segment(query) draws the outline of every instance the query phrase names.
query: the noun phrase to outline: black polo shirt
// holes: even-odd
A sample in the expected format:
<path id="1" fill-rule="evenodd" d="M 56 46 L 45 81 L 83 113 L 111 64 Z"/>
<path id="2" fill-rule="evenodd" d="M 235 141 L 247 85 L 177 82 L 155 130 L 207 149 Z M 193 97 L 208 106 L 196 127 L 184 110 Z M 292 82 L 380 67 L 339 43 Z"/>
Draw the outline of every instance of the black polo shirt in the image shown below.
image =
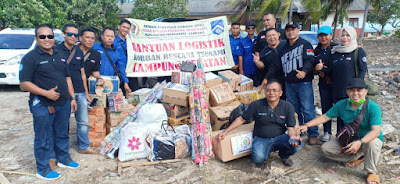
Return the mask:
<path id="1" fill-rule="evenodd" d="M 41 104 L 45 106 L 52 106 L 61 105 L 70 100 L 70 96 L 68 92 L 68 85 L 65 78 L 70 76 L 69 70 L 67 64 L 66 65 L 67 56 L 53 48 L 53 55 L 48 54 L 42 50 L 37 46 L 36 48 L 25 55 L 21 61 L 19 74 L 20 82 L 24 82 L 28 81 L 34 84 L 43 89 L 48 90 L 57 86 L 56 92 L 60 93 L 59 100 L 53 101 L 43 96 L 37 95 L 31 93 L 29 103 L 32 103 L 33 97 L 36 96 L 39 98 Z"/>
<path id="2" fill-rule="evenodd" d="M 84 56 L 84 58 L 88 55 L 89 55 L 85 61 L 84 59 L 84 67 L 87 80 L 92 74 L 92 72 L 101 70 L 100 69 L 101 61 L 101 56 L 99 52 L 91 48 Z"/>
<path id="3" fill-rule="evenodd" d="M 253 49 L 254 52 L 261 52 L 264 47 L 268 44 L 266 40 L 266 31 L 264 30 L 265 31 L 261 31 L 258 35 L 254 46 Z M 275 28 L 275 29 L 278 33 L 280 35 L 279 38 L 281 40 L 287 40 L 285 30 L 279 28 Z"/>
<path id="4" fill-rule="evenodd" d="M 279 53 L 280 50 L 285 46 L 287 41 L 285 40 L 280 40 L 280 42 L 276 48 L 271 48 L 267 45 L 264 47 L 260 54 L 260 59 L 263 63 L 265 67 L 264 66 L 264 71 L 265 73 L 263 77 L 268 80 L 275 79 L 276 79 L 282 82 L 284 81 L 284 75 L 282 67 L 281 59 Z"/>
<path id="5" fill-rule="evenodd" d="M 266 98 L 252 102 L 249 106 L 248 109 L 243 113 L 242 118 L 248 121 L 252 121 L 255 120 L 255 123 L 253 135 L 258 137 L 265 138 L 273 138 L 277 136 L 281 135 L 285 133 L 288 127 L 295 127 L 296 124 L 294 115 L 295 111 L 293 105 L 283 100 L 280 100 L 277 106 L 273 110 L 269 105 Z"/>
<path id="6" fill-rule="evenodd" d="M 79 47 L 75 45 L 76 51 L 69 64 L 68 65 L 72 82 L 73 84 L 75 94 L 76 93 L 84 93 L 85 91 L 83 84 L 83 81 L 81 73 L 81 69 L 84 68 L 83 55 L 83 53 Z M 64 42 L 61 42 L 63 43 L 56 46 L 54 47 L 57 49 L 65 55 L 66 55 L 67 60 L 72 51 L 67 48 L 64 44 Z"/>

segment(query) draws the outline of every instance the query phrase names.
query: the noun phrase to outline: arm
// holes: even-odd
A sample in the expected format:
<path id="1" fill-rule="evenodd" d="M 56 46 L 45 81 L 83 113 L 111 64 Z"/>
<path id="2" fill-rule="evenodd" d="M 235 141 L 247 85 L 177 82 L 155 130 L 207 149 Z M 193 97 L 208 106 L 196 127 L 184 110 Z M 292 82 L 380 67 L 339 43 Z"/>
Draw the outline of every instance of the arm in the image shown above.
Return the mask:
<path id="1" fill-rule="evenodd" d="M 330 118 L 324 114 L 320 116 L 319 116 L 308 122 L 298 128 L 300 131 L 301 132 L 306 132 L 310 126 L 311 127 L 317 126 L 326 122 L 332 119 L 333 118 Z"/>
<path id="2" fill-rule="evenodd" d="M 234 122 L 226 129 L 222 132 L 223 133 L 218 134 L 218 138 L 220 141 L 224 139 L 227 134 L 231 131 L 235 129 L 246 122 L 246 120 L 241 117 L 243 116 L 238 116 L 240 117 L 236 118 Z"/>
<path id="3" fill-rule="evenodd" d="M 315 58 L 314 57 L 314 52 L 311 44 L 307 43 L 308 44 L 304 44 L 303 53 L 303 68 L 302 66 L 301 71 L 305 72 L 306 74 L 312 71 L 312 70 L 314 63 Z"/>
<path id="4" fill-rule="evenodd" d="M 363 143 L 368 143 L 375 139 L 375 138 L 379 137 L 381 128 L 382 127 L 377 125 L 375 126 L 371 126 L 371 131 L 362 138 L 360 140 L 356 140 L 352 142 L 346 146 L 348 148 L 345 153 L 348 154 L 356 154 L 361 147 L 362 145 L 361 141 L 365 142 Z"/>
<path id="5" fill-rule="evenodd" d="M 71 103 L 71 110 L 72 112 L 76 112 L 77 108 L 77 103 L 75 99 L 75 93 L 73 87 L 72 81 L 70 77 L 66 77 L 66 79 L 68 86 L 68 92 L 72 98 Z"/>
<path id="6" fill-rule="evenodd" d="M 240 74 L 245 75 L 244 71 L 243 70 L 243 56 L 238 56 L 238 60 L 239 72 Z"/>
<path id="7" fill-rule="evenodd" d="M 53 88 L 49 90 L 46 90 L 39 87 L 33 83 L 29 81 L 25 81 L 20 83 L 21 88 L 22 88 L 30 92 L 30 93 L 38 95 L 43 96 L 51 100 L 55 101 L 59 98 L 60 94 L 57 92 L 56 91 L 58 87 L 56 86 Z"/>
<path id="8" fill-rule="evenodd" d="M 253 60 L 256 65 L 259 69 L 263 69 L 265 67 L 264 63 L 260 61 L 260 59 L 259 55 L 253 54 L 252 53 L 253 57 Z"/>
<path id="9" fill-rule="evenodd" d="M 237 49 L 238 63 L 238 65 L 239 73 L 244 75 L 243 66 L 243 60 L 244 50 L 244 46 L 241 40 L 239 43 L 239 49 Z"/>
<path id="10" fill-rule="evenodd" d="M 83 81 L 83 85 L 85 90 L 86 97 L 88 102 L 90 102 L 89 95 L 88 91 L 87 84 L 86 76 L 84 68 L 81 68 L 81 76 Z"/>
<path id="11" fill-rule="evenodd" d="M 358 78 L 360 78 L 364 79 L 367 72 L 367 60 L 366 56 L 367 58 L 365 51 L 361 48 L 357 48 L 359 49 L 357 61 L 354 62 L 357 62 L 359 70 L 359 73 Z"/>
<path id="12" fill-rule="evenodd" d="M 116 63 L 117 66 L 119 70 L 122 80 L 123 81 L 120 81 L 124 83 L 124 87 L 127 93 L 128 93 L 132 92 L 130 88 L 128 83 L 129 81 L 126 75 L 126 66 L 122 63 L 121 59 L 118 59 Z"/>

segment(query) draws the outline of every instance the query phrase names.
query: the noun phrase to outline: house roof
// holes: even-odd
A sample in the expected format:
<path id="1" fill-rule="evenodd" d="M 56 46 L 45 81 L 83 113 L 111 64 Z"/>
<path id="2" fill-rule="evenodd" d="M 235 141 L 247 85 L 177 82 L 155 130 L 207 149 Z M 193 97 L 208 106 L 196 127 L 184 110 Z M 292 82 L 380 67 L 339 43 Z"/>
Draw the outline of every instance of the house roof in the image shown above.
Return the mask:
<path id="1" fill-rule="evenodd" d="M 365 7 L 365 3 L 367 3 L 363 0 L 354 0 L 347 9 L 347 11 L 364 11 Z M 293 5 L 294 3 L 293 12 L 301 13 L 305 13 L 309 12 L 305 9 L 301 3 L 302 0 L 294 0 Z M 368 10 L 372 10 L 374 9 L 370 4 Z"/>

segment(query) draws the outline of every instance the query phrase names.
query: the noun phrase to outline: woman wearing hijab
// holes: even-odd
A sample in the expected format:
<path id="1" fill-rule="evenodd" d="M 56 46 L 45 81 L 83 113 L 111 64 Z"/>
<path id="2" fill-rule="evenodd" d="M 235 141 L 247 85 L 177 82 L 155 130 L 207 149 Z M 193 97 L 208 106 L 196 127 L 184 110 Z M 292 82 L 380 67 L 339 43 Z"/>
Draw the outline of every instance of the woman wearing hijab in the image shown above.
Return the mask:
<path id="1" fill-rule="evenodd" d="M 359 78 L 364 79 L 367 71 L 367 63 L 366 54 L 364 49 L 358 47 L 357 40 L 356 41 L 357 35 L 356 31 L 353 27 L 349 26 L 341 29 L 339 38 L 341 43 L 330 50 L 332 54 L 322 59 L 327 68 L 323 68 L 322 71 L 323 72 L 331 77 L 332 85 L 332 92 L 333 104 L 343 99 L 347 98 L 346 89 L 348 82 L 355 78 Z M 337 133 L 341 130 L 344 125 L 342 120 L 338 118 L 337 125 Z M 356 63 L 358 68 L 358 75 L 356 75 Z"/>

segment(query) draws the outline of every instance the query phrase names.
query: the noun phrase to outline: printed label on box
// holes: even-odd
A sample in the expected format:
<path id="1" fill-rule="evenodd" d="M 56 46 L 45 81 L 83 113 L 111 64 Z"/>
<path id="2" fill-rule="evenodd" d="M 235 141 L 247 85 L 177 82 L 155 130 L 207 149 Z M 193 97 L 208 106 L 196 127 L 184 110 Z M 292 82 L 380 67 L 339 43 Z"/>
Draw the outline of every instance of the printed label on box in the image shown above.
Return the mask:
<path id="1" fill-rule="evenodd" d="M 252 150 L 253 134 L 253 132 L 250 132 L 252 133 L 245 134 L 238 136 L 232 137 L 231 140 L 232 150 L 233 156 L 235 156 Z"/>

